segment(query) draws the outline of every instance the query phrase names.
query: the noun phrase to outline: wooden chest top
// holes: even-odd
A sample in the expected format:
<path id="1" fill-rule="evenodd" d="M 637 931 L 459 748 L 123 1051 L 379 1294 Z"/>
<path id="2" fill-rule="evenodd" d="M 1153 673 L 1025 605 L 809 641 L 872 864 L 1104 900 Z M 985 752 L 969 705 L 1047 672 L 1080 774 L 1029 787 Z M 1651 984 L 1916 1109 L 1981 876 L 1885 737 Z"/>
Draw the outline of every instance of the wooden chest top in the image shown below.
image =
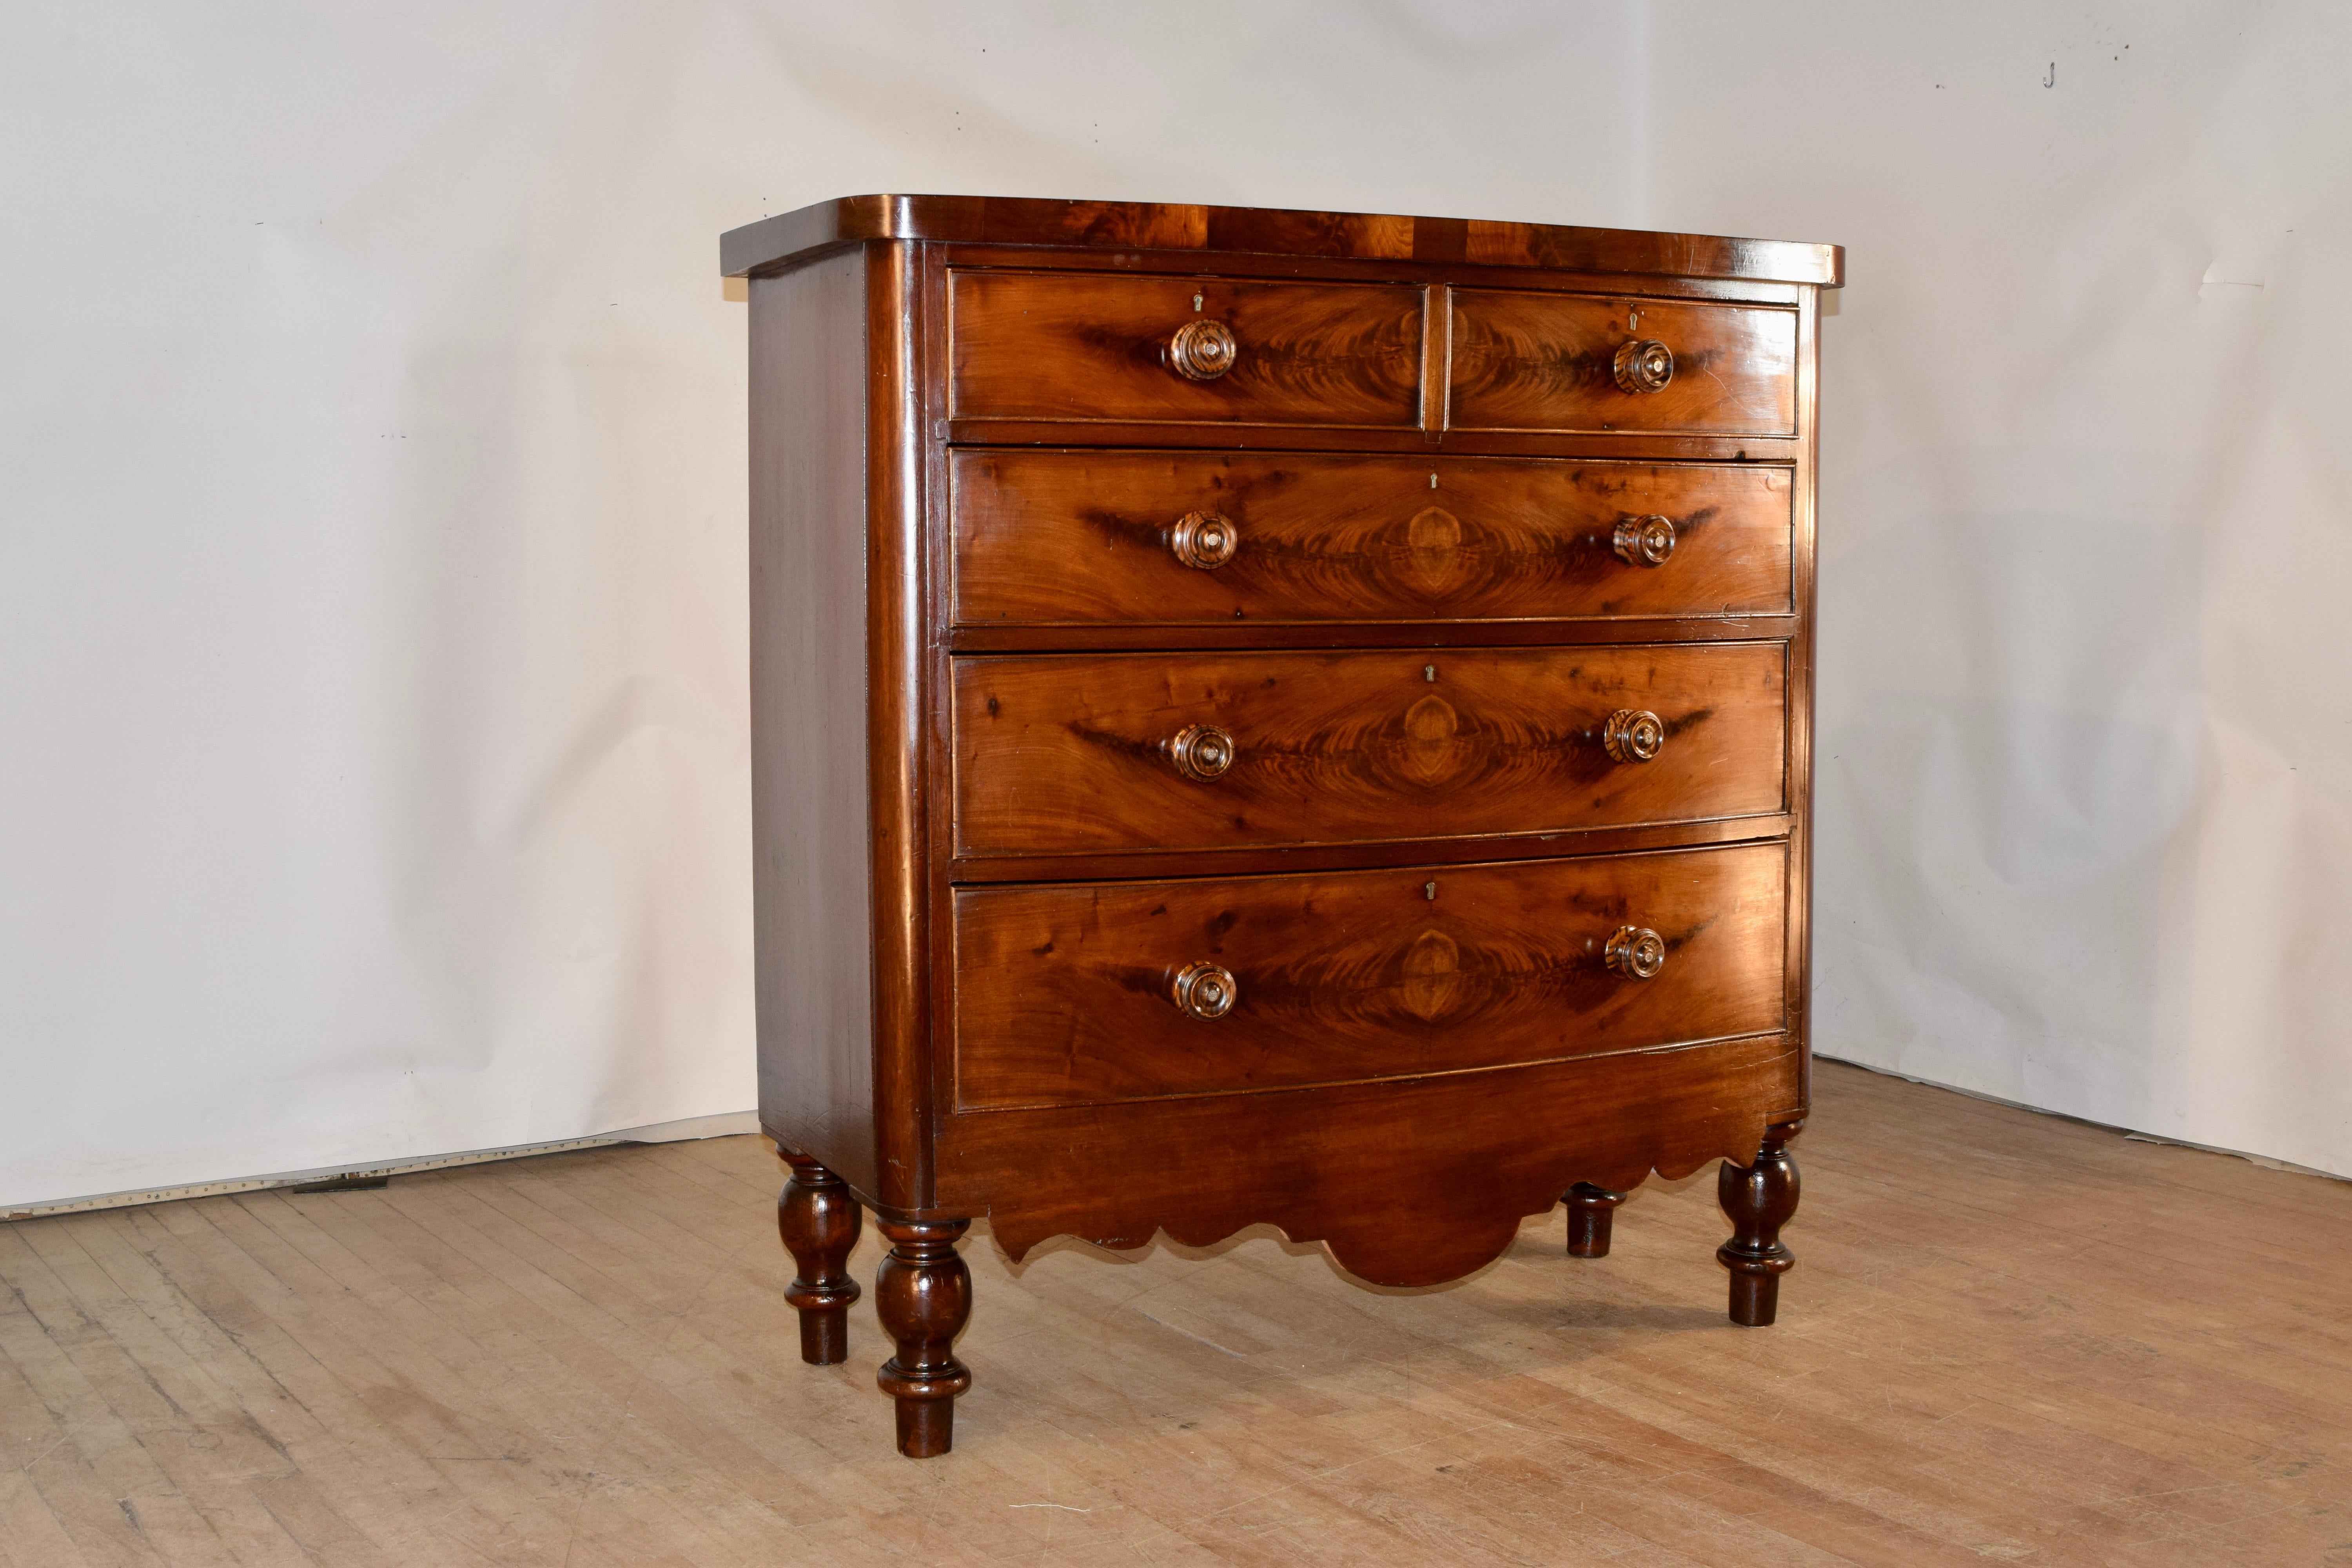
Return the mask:
<path id="1" fill-rule="evenodd" d="M 816 252 L 868 240 L 922 240 L 984 245 L 1224 252 L 1277 257 L 1351 258 L 1763 280 L 1839 287 L 1843 283 L 1843 248 L 1834 245 L 1460 218 L 1210 205 L 988 196 L 874 195 L 834 198 L 734 229 L 721 237 L 721 271 L 731 277 L 779 271 Z"/>

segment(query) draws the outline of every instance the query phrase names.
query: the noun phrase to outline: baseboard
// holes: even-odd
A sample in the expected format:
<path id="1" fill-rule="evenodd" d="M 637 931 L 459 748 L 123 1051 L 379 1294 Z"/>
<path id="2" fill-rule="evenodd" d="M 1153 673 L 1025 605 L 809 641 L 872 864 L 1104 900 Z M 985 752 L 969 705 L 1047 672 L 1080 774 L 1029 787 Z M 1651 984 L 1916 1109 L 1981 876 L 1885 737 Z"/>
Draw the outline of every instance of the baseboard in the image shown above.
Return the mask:
<path id="1" fill-rule="evenodd" d="M 286 1187 L 343 1178 L 374 1178 L 617 1144 L 660 1142 L 756 1133 L 759 1130 L 757 1112 L 746 1110 L 651 1124 L 581 1138 L 353 1165 L 347 1164 L 167 1187 L 157 1187 L 9 1206 L 0 1217 L 10 1220 L 175 1201 L 191 1198 Z"/>
<path id="2" fill-rule="evenodd" d="M 1816 1050 L 1814 1057 L 1876 1074 L 1937 1089 L 1990 1103 L 2117 1133 L 2128 1141 L 2182 1148 L 2241 1159 L 2263 1167 L 2337 1182 L 2352 1182 L 2352 1175 L 2303 1165 L 2242 1150 L 2203 1144 L 2105 1122 L 1927 1079 L 1868 1063 L 1842 1058 Z"/>

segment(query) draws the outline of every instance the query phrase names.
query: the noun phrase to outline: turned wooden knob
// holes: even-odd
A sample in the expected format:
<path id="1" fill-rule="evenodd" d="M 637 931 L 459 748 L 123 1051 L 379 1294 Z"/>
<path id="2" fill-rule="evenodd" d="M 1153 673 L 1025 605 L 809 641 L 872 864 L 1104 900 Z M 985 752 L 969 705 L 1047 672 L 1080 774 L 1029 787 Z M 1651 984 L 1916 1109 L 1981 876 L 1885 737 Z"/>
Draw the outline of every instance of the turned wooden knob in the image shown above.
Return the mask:
<path id="1" fill-rule="evenodd" d="M 1216 513 L 1197 511 L 1185 514 L 1171 530 L 1168 542 L 1172 553 L 1183 565 L 1211 571 L 1231 560 L 1238 548 L 1238 530 L 1231 521 Z"/>
<path id="2" fill-rule="evenodd" d="M 1662 970 L 1666 955 L 1665 944 L 1658 933 L 1652 930 L 1627 925 L 1619 928 L 1610 938 L 1605 950 L 1605 963 L 1612 972 L 1628 978 L 1645 981 L 1655 977 Z"/>
<path id="3" fill-rule="evenodd" d="M 1622 518 L 1616 524 L 1612 539 L 1613 552 L 1630 564 L 1654 566 L 1663 565 L 1672 554 L 1677 540 L 1673 521 L 1664 515 L 1651 515 Z"/>
<path id="4" fill-rule="evenodd" d="M 1664 390 L 1674 374 L 1674 357 L 1666 345 L 1655 340 L 1633 340 L 1622 344 L 1615 353 L 1613 367 L 1616 383 L 1625 393 L 1652 394 Z"/>
<path id="5" fill-rule="evenodd" d="M 1166 350 L 1166 363 L 1180 375 L 1194 381 L 1213 381 L 1233 369 L 1238 355 L 1238 343 L 1231 329 L 1221 321 L 1202 319 L 1188 321 L 1174 332 Z"/>
<path id="6" fill-rule="evenodd" d="M 1233 736 L 1213 725 L 1189 725 L 1166 743 L 1168 753 L 1176 769 L 1189 777 L 1202 781 L 1214 779 L 1228 770 L 1234 762 L 1236 749 Z"/>
<path id="7" fill-rule="evenodd" d="M 1618 763 L 1647 763 L 1657 757 L 1666 735 L 1662 720 L 1654 712 L 1626 709 L 1612 712 L 1602 729 L 1602 743 L 1609 756 Z"/>
<path id="8" fill-rule="evenodd" d="M 1198 962 L 1186 965 L 1176 976 L 1172 987 L 1173 999 L 1178 1008 L 1192 1016 L 1211 1021 L 1228 1013 L 1237 999 L 1237 985 L 1234 974 L 1220 966 L 1205 962 Z"/>

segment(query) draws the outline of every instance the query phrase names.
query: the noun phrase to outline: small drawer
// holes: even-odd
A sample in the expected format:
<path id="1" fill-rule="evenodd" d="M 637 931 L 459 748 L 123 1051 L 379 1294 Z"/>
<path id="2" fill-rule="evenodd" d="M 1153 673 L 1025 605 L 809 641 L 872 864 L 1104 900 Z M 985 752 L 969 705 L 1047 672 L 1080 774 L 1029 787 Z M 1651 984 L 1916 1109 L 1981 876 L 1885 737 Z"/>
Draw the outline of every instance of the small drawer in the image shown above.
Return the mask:
<path id="1" fill-rule="evenodd" d="M 1791 610 L 1791 471 L 1786 468 L 1579 460 L 963 449 L 951 456 L 956 616 L 961 624 L 1193 624 L 1270 621 L 1555 618 L 1775 614 Z"/>
<path id="2" fill-rule="evenodd" d="M 1420 416 L 1423 295 L 1419 287 L 1246 281 L 1118 275 L 960 269 L 950 273 L 951 415 L 961 419 L 1386 427 L 1416 426 Z"/>
<path id="3" fill-rule="evenodd" d="M 1060 1106 L 1294 1088 L 1454 1072 L 1776 1032 L 1785 1026 L 1787 849 L 1773 844 L 1517 864 L 1239 879 L 962 889 L 956 894 L 956 1081 L 961 1109 Z"/>
<path id="4" fill-rule="evenodd" d="M 1448 428 L 1464 431 L 1790 437 L 1796 433 L 1797 311 L 1786 307 L 1466 289 L 1453 291 Z"/>
<path id="5" fill-rule="evenodd" d="M 1493 649 L 991 657 L 956 659 L 953 677 L 955 838 L 964 857 L 1208 848 L 1465 837 L 1675 822 L 1773 813 L 1783 809 L 1786 649 L 1775 642 Z"/>

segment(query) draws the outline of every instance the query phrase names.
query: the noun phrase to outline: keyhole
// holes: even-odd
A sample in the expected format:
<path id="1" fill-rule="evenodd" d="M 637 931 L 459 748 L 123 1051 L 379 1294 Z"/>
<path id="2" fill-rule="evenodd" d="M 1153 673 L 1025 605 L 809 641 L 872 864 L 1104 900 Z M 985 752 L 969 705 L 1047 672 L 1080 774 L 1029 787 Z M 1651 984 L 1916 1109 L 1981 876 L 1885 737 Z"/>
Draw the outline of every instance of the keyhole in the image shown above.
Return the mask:
<path id="1" fill-rule="evenodd" d="M 1433 664 L 1424 666 L 1424 678 L 1427 682 L 1433 683 L 1437 677 L 1435 666 Z"/>
<path id="2" fill-rule="evenodd" d="M 1425 899 L 1430 901 L 1433 901 L 1437 895 L 1437 881 L 1432 880 L 1424 885 Z"/>
<path id="3" fill-rule="evenodd" d="M 1203 310 L 1203 295 L 1196 291 L 1192 300 L 1193 308 L 1197 314 Z"/>
<path id="4" fill-rule="evenodd" d="M 1429 475 L 1429 487 L 1433 490 L 1439 488 L 1439 477 L 1437 473 L 1433 472 Z"/>
<path id="5" fill-rule="evenodd" d="M 1638 324 L 1638 310 L 1629 310 L 1628 318 L 1628 331 L 1634 331 Z"/>

